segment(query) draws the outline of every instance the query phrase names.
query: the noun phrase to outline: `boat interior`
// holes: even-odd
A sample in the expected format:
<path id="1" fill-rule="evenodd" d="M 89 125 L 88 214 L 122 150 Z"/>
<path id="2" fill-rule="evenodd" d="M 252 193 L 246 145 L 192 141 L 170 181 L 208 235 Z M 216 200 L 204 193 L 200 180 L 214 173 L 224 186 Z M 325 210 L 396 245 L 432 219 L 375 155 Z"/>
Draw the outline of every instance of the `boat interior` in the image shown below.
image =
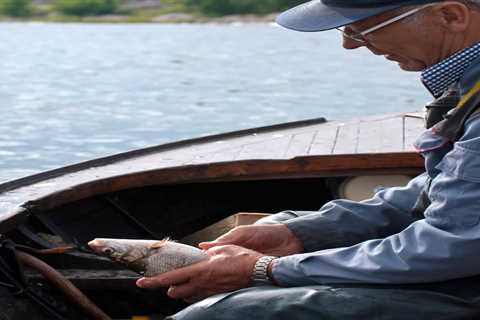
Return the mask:
<path id="1" fill-rule="evenodd" d="M 285 179 L 270 179 L 249 181 L 212 182 L 146 187 L 129 189 L 98 195 L 64 204 L 49 210 L 35 212 L 28 217 L 25 222 L 2 236 L 18 244 L 34 248 L 53 248 L 65 245 L 75 245 L 75 250 L 67 253 L 47 255 L 40 257 L 70 280 L 113 319 L 129 319 L 134 315 L 167 315 L 175 312 L 186 306 L 184 302 L 171 300 L 166 295 L 164 290 L 153 291 L 136 288 L 135 281 L 139 275 L 92 253 L 85 244 L 96 237 L 138 239 L 161 239 L 168 237 L 182 241 L 184 237 L 213 224 L 238 212 L 250 212 L 273 213 L 285 210 L 317 210 L 325 203 L 338 197 L 340 192 L 345 188 L 344 184 L 353 177 L 328 177 Z M 27 280 L 43 289 L 50 287 L 49 283 L 33 270 L 25 270 Z M 406 170 L 404 178 L 412 175 L 412 170 Z M 64 300 L 59 296 L 57 304 Z M 383 176 L 391 180 L 393 176 Z"/>

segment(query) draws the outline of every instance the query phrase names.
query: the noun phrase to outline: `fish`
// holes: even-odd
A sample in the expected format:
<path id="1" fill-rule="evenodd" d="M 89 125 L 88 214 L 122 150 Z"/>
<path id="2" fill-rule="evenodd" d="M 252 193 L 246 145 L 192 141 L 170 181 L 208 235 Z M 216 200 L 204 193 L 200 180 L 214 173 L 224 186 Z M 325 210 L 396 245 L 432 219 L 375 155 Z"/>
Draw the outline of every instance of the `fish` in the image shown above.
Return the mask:
<path id="1" fill-rule="evenodd" d="M 88 246 L 97 254 L 107 257 L 112 260 L 119 263 L 143 276 L 150 277 L 200 262 L 209 258 L 209 256 L 206 252 L 195 247 L 173 241 L 169 239 L 155 240 L 121 239 L 97 238 L 88 242 Z"/>

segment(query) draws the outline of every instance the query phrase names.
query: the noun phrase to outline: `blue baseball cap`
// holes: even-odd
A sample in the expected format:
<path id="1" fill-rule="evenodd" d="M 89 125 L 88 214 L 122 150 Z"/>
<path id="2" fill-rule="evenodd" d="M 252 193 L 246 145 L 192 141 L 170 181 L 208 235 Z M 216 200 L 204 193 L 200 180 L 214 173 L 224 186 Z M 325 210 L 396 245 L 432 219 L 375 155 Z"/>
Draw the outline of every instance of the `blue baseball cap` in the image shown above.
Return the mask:
<path id="1" fill-rule="evenodd" d="M 276 22 L 280 25 L 286 28 L 298 31 L 311 32 L 328 30 L 350 24 L 403 6 L 418 5 L 442 1 L 440 0 L 350 0 L 313 0 L 297 6 L 282 13 L 277 17 Z"/>

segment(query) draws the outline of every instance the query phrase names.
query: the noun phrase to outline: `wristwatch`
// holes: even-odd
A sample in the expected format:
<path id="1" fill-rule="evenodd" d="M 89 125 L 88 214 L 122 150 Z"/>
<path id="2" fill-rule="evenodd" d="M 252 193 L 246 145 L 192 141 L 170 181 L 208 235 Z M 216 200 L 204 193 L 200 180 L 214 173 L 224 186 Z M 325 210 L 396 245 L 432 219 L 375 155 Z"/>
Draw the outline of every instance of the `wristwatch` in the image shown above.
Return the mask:
<path id="1" fill-rule="evenodd" d="M 268 272 L 268 267 L 272 261 L 278 258 L 279 257 L 273 256 L 263 256 L 257 260 L 254 266 L 253 271 L 251 277 L 253 283 L 256 284 L 273 284 L 273 280 L 269 277 Z"/>

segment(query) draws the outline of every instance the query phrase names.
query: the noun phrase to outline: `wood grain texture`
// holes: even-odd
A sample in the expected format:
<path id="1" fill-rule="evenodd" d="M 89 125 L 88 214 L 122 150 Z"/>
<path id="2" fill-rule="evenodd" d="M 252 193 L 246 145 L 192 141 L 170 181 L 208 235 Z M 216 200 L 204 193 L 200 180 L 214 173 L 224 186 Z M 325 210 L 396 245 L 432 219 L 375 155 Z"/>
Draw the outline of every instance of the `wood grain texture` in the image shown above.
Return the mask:
<path id="1" fill-rule="evenodd" d="M 311 145 L 308 151 L 308 155 L 325 155 L 332 154 L 335 144 L 338 135 L 339 125 L 335 123 L 336 124 L 329 124 L 319 128 L 313 136 Z"/>
<path id="2" fill-rule="evenodd" d="M 403 140 L 404 140 L 403 123 L 403 119 L 399 117 L 400 118 L 388 118 L 373 122 L 359 122 L 359 130 L 358 144 L 356 152 L 361 153 L 392 152 L 401 151 L 405 151 Z"/>
<path id="3" fill-rule="evenodd" d="M 353 154 L 357 153 L 357 151 L 359 140 L 359 136 L 360 124 L 358 121 L 353 123 L 346 123 L 338 126 L 338 133 L 334 145 L 332 154 Z"/>

